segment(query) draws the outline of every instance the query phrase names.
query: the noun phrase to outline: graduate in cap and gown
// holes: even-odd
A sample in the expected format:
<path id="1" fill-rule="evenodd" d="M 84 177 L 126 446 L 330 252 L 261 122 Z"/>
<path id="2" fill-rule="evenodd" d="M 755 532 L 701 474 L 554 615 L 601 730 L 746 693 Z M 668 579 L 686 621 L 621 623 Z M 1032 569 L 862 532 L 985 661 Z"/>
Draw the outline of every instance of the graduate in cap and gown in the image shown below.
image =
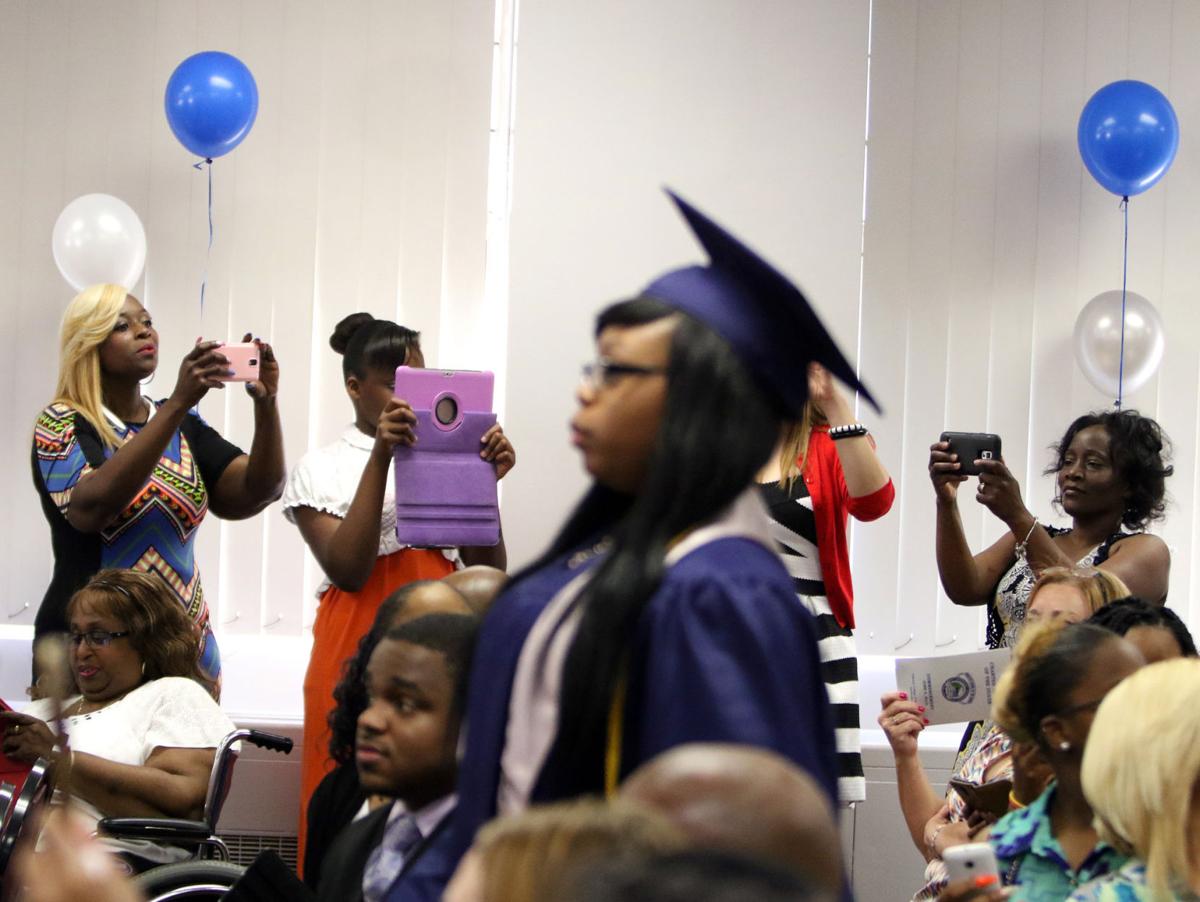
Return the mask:
<path id="1" fill-rule="evenodd" d="M 776 446 L 783 419 L 798 417 L 807 399 L 809 361 L 817 361 L 853 389 L 867 393 L 798 288 L 744 245 L 685 201 L 671 195 L 711 261 L 667 272 L 632 299 L 601 311 L 596 325 L 597 358 L 584 368 L 571 435 L 594 482 L 547 551 L 509 584 L 484 621 L 474 657 L 466 715 L 466 745 L 459 772 L 458 806 L 449 829 L 400 877 L 387 898 L 436 900 L 482 824 L 536 804 L 588 794 L 611 793 L 626 774 L 670 747 L 689 742 L 730 742 L 772 749 L 808 772 L 836 804 L 837 772 L 834 727 L 822 679 L 813 617 L 800 605 L 774 542 L 754 478 Z"/>

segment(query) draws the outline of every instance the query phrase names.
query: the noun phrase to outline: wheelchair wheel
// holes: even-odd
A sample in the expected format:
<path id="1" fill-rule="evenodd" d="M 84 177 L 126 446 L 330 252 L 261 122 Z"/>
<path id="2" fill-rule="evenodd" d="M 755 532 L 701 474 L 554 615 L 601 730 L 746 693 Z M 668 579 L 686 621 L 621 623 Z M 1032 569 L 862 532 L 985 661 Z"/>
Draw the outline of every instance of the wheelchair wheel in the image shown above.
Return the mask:
<path id="1" fill-rule="evenodd" d="M 233 863 L 213 860 L 192 860 L 156 867 L 141 874 L 134 881 L 149 902 L 173 902 L 177 900 L 188 900 L 192 902 L 204 902 L 221 899 L 244 873 L 245 867 Z"/>

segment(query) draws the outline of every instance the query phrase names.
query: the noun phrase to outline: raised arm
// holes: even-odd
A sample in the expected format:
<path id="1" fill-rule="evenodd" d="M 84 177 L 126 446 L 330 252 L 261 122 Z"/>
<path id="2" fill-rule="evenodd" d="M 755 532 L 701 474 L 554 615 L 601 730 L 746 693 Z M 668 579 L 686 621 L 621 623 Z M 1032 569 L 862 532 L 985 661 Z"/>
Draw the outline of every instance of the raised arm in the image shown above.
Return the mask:
<path id="1" fill-rule="evenodd" d="M 851 499 L 868 496 L 887 486 L 890 481 L 890 476 L 877 455 L 874 444 L 870 437 L 865 435 L 837 440 L 834 444 L 843 472 L 848 493 Z M 853 410 L 827 370 L 814 362 L 809 368 L 809 389 L 810 397 L 824 415 L 830 426 L 848 425 L 855 422 Z"/>
<path id="2" fill-rule="evenodd" d="M 495 466 L 498 482 L 515 466 L 516 460 L 515 450 L 499 424 L 494 424 L 483 436 L 481 440 L 482 447 L 480 455 L 483 459 L 491 461 Z M 481 565 L 493 567 L 502 570 L 507 570 L 507 556 L 502 529 L 496 546 L 463 547 L 459 550 L 465 566 Z"/>
<path id="3" fill-rule="evenodd" d="M 966 540 L 957 503 L 958 486 L 968 478 L 959 474 L 960 464 L 946 441 L 931 445 L 929 470 L 936 497 L 936 559 L 941 583 L 951 601 L 960 605 L 980 605 L 986 603 L 997 581 L 1012 562 L 1016 540 L 1011 535 L 1003 537 L 979 555 L 973 554 Z"/>
<path id="4" fill-rule="evenodd" d="M 294 508 L 293 515 L 303 537 L 329 579 L 344 591 L 359 591 L 368 581 L 377 558 L 383 502 L 393 450 L 397 444 L 411 445 L 415 439 L 413 428 L 416 418 L 407 402 L 392 397 L 380 417 L 374 443 L 345 519 L 306 506 Z"/>
<path id="5" fill-rule="evenodd" d="M 260 351 L 260 380 L 246 384 L 246 389 L 254 401 L 255 429 L 250 453 L 236 458 L 227 466 L 211 493 L 210 508 L 216 515 L 225 519 L 244 519 L 255 515 L 280 497 L 286 478 L 282 432 L 276 399 L 278 390 L 279 366 L 270 344 L 255 339 Z M 248 341 L 252 338 L 248 333 L 243 340 Z"/>
<path id="6" fill-rule="evenodd" d="M 893 750 L 900 806 L 914 846 L 928 859 L 929 855 L 925 839 L 928 822 L 940 813 L 945 800 L 934 789 L 924 770 L 918 754 L 918 737 L 926 722 L 923 708 L 907 698 L 905 693 L 894 691 L 881 696 L 881 712 L 877 720 Z"/>
<path id="7" fill-rule="evenodd" d="M 229 361 L 219 353 L 217 342 L 204 342 L 196 345 L 183 359 L 175 389 L 170 397 L 143 428 L 120 447 L 104 465 L 82 476 L 74 487 L 66 517 L 73 527 L 81 532 L 96 533 L 107 527 L 128 505 L 145 484 L 168 444 L 190 409 L 212 388 L 224 388 L 218 377 L 224 374 Z"/>

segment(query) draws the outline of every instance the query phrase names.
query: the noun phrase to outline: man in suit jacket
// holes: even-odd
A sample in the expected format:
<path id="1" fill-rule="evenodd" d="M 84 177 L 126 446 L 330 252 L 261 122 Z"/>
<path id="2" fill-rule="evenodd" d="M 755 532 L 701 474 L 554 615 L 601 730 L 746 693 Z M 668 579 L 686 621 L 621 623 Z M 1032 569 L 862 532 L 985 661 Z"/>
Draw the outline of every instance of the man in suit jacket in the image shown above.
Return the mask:
<path id="1" fill-rule="evenodd" d="M 367 669 L 368 708 L 359 716 L 355 758 L 360 782 L 367 793 L 394 797 L 398 801 L 381 807 L 345 828 L 334 842 L 323 865 L 317 900 L 378 902 L 402 870 L 411 866 L 446 823 L 455 805 L 456 755 L 467 673 L 478 620 L 472 616 L 456 614 L 429 614 L 389 630 L 372 654 Z"/>

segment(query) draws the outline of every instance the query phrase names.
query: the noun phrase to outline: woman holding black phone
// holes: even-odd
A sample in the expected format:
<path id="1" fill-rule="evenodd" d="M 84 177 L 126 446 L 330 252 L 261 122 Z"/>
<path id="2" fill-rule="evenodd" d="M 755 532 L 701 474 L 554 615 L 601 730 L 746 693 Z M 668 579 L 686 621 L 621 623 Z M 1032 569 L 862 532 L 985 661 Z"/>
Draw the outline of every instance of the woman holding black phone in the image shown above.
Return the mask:
<path id="1" fill-rule="evenodd" d="M 1077 417 L 1054 448 L 1056 461 L 1045 472 L 1055 474 L 1058 493 L 1055 501 L 1073 520 L 1069 529 L 1039 523 L 1022 501 L 1020 487 L 1002 459 L 974 461 L 979 471 L 976 499 L 1007 526 L 1010 532 L 979 554 L 972 553 L 965 537 L 957 501 L 958 488 L 968 478 L 960 472 L 964 466 L 948 442 L 936 442 L 930 449 L 929 471 L 937 499 L 936 553 L 940 580 L 950 600 L 959 605 L 988 605 L 987 645 L 993 648 L 1012 646 L 1024 617 L 1029 594 L 1038 575 L 1048 567 L 1097 567 L 1118 576 L 1137 597 L 1163 604 L 1167 594 L 1171 552 L 1159 537 L 1143 532 L 1148 525 L 1165 514 L 1165 478 L 1172 474 L 1167 439 L 1157 422 L 1134 411 L 1105 411 Z"/>

